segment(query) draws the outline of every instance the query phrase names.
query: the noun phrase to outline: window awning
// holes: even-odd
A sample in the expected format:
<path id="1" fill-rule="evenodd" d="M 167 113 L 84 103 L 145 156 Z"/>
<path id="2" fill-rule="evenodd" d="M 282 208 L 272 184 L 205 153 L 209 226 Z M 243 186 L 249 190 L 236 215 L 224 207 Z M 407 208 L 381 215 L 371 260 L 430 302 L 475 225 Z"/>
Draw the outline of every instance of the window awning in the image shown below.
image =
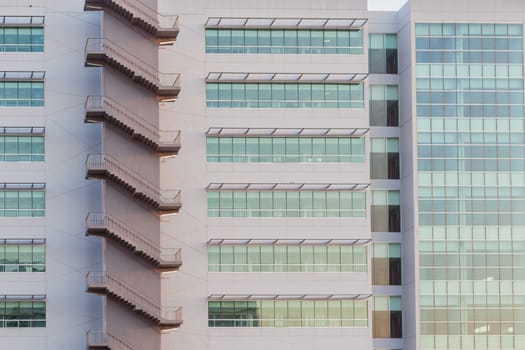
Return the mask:
<path id="1" fill-rule="evenodd" d="M 45 76 L 45 71 L 0 71 L 0 81 L 21 81 L 28 80 L 26 81 L 39 80 L 44 80 Z"/>
<path id="2" fill-rule="evenodd" d="M 45 244 L 46 240 L 44 239 L 0 239 L 0 245 L 41 245 Z"/>
<path id="3" fill-rule="evenodd" d="M 292 29 L 360 29 L 367 23 L 368 19 L 362 18 L 277 18 L 257 18 L 235 17 L 209 17 L 206 23 L 206 28 L 269 28 Z"/>
<path id="4" fill-rule="evenodd" d="M 45 183 L 0 183 L 0 190 L 40 190 L 45 189 Z"/>
<path id="5" fill-rule="evenodd" d="M 0 127 L 0 135 L 42 135 L 46 132 L 44 127 Z"/>
<path id="6" fill-rule="evenodd" d="M 368 75 L 367 73 L 262 73 L 240 72 L 209 72 L 206 81 L 209 82 L 252 82 L 291 83 L 358 83 L 364 81 Z"/>
<path id="7" fill-rule="evenodd" d="M 44 16 L 0 16 L 0 26 L 16 26 L 23 25 L 38 26 L 42 26 L 44 23 Z"/>
<path id="8" fill-rule="evenodd" d="M 329 183 L 325 184 L 305 183 L 210 183 L 207 187 L 207 191 L 219 191 L 223 190 L 226 191 L 233 190 L 256 191 L 355 191 L 364 190 L 368 188 L 371 184 L 349 183 Z"/>
<path id="9" fill-rule="evenodd" d="M 209 128 L 205 135 L 210 136 L 247 136 L 286 137 L 286 136 L 307 137 L 313 136 L 331 137 L 350 137 L 363 136 L 368 133 L 369 129 L 367 128 Z"/>
<path id="10" fill-rule="evenodd" d="M 0 295 L 0 300 L 5 301 L 43 301 L 46 299 L 46 295 Z"/>
<path id="11" fill-rule="evenodd" d="M 362 300 L 370 298 L 372 294 L 298 294 L 294 295 L 286 294 L 233 294 L 229 295 L 225 294 L 212 294 L 208 296 L 208 301 L 245 301 L 268 300 Z"/>
<path id="12" fill-rule="evenodd" d="M 211 239 L 208 241 L 208 245 L 364 245 L 370 243 L 372 239 Z"/>

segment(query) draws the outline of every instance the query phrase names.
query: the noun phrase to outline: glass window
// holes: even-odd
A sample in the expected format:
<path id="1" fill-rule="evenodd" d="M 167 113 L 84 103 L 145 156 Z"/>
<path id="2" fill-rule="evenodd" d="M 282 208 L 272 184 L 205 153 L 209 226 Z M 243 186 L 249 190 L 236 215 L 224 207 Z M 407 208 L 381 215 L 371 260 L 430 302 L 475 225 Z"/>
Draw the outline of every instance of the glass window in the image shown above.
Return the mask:
<path id="1" fill-rule="evenodd" d="M 206 32 L 206 53 L 246 54 L 266 54 L 270 53 L 277 54 L 363 54 L 363 31 L 359 29 L 348 30 L 344 29 L 331 30 L 310 29 L 216 29 L 208 28 Z M 41 38 L 36 33 L 34 37 Z"/>
<path id="2" fill-rule="evenodd" d="M 269 191 L 218 191 L 208 191 L 208 211 L 209 217 L 256 217 L 260 216 L 271 217 L 304 217 L 313 216 L 348 217 L 364 217 L 366 213 L 365 192 L 353 192 L 325 191 L 321 192 Z M 345 203 L 340 204 L 340 198 L 344 198 Z M 240 198 L 235 203 L 235 208 L 233 198 Z"/>
<path id="3" fill-rule="evenodd" d="M 0 29 L 0 52 L 44 52 L 44 29 L 41 27 L 4 27 Z"/>
<path id="4" fill-rule="evenodd" d="M 387 74 L 397 74 L 397 34 L 369 34 L 369 69 L 370 73 Z"/>
<path id="5" fill-rule="evenodd" d="M 395 85 L 371 85 L 370 90 L 370 122 L 371 126 L 398 126 L 399 120 L 398 93 L 398 87 Z"/>
<path id="6" fill-rule="evenodd" d="M 272 246 L 257 245 L 241 246 L 222 245 L 218 246 L 212 245 L 208 247 L 208 272 L 244 272 L 248 271 L 267 272 L 367 272 L 367 246 L 358 245 L 352 246 L 340 245 L 302 245 L 298 246 L 277 244 Z"/>
<path id="7" fill-rule="evenodd" d="M 0 161 L 44 161 L 44 136 L 16 136 L 6 135 L 4 136 L 0 135 Z"/>
<path id="8" fill-rule="evenodd" d="M 212 162 L 273 162 L 277 163 L 286 162 L 294 163 L 299 162 L 364 162 L 364 137 L 358 137 L 338 138 L 288 137 L 207 137 L 207 161 Z"/>
<path id="9" fill-rule="evenodd" d="M 400 179 L 400 166 L 399 143 L 399 138 L 371 138 L 370 167 L 371 179 Z"/>
<path id="10" fill-rule="evenodd" d="M 0 216 L 15 217 L 35 217 L 44 216 L 45 208 L 45 196 L 43 191 L 0 191 Z"/>
<path id="11" fill-rule="evenodd" d="M 46 326 L 46 305 L 44 301 L 22 301 L 11 300 L 0 302 L 0 328 L 21 328 L 44 327 Z"/>
<path id="12" fill-rule="evenodd" d="M 360 108 L 364 108 L 364 83 L 341 84 L 279 83 L 240 83 L 207 83 L 206 94 L 207 107 L 214 108 Z"/>
<path id="13" fill-rule="evenodd" d="M 228 301 L 208 301 L 208 308 L 209 327 L 301 327 L 362 328 L 367 327 L 368 321 L 367 313 L 368 305 L 366 300 L 263 300 L 250 302 Z"/>
<path id="14" fill-rule="evenodd" d="M 0 82 L 0 106 L 11 107 L 44 106 L 44 83 L 36 81 L 7 81 L 5 82 Z"/>

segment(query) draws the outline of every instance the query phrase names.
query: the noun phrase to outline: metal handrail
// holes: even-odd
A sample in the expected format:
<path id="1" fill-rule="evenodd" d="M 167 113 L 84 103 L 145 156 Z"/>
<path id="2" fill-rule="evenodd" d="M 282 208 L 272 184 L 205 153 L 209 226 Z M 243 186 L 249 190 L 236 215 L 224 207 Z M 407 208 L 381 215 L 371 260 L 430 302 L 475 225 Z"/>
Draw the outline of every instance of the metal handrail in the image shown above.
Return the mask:
<path id="1" fill-rule="evenodd" d="M 135 247 L 139 251 L 141 251 L 154 258 L 156 258 L 161 262 L 168 262 L 175 263 L 181 261 L 181 248 L 162 248 L 151 242 L 143 238 L 142 236 L 125 224 L 104 213 L 89 213 L 86 218 L 86 223 L 87 227 L 97 227 L 104 228 L 116 234 L 121 238 Z"/>
<path id="2" fill-rule="evenodd" d="M 114 2 L 124 8 L 130 9 L 134 17 L 142 18 L 157 26 L 157 29 L 172 29 L 176 28 L 178 20 L 178 16 L 171 16 L 163 15 L 159 13 L 145 4 L 140 1 L 136 0 L 111 0 Z"/>
<path id="3" fill-rule="evenodd" d="M 180 203 L 180 190 L 162 190 L 117 161 L 104 154 L 89 154 L 86 161 L 86 166 L 88 170 L 104 170 L 117 176 L 134 188 L 136 193 L 140 193 L 156 201 L 160 204 L 176 204 Z"/>
<path id="4" fill-rule="evenodd" d="M 93 331 L 91 330 L 87 332 L 87 342 L 88 346 L 108 347 L 113 350 L 134 350 L 133 348 L 121 340 L 109 333 L 100 331 Z"/>
<path id="5" fill-rule="evenodd" d="M 158 305 L 137 291 L 129 287 L 125 284 L 106 272 L 89 272 L 86 277 L 87 285 L 90 287 L 105 287 L 108 291 L 117 295 L 132 303 L 136 309 L 144 312 L 158 319 L 160 322 L 165 321 L 177 321 L 182 320 L 182 308 L 177 306 L 171 306 L 167 307 Z"/>
<path id="6" fill-rule="evenodd" d="M 91 109 L 102 109 L 114 117 L 122 121 L 128 126 L 133 129 L 136 133 L 144 136 L 158 145 L 163 144 L 180 144 L 180 130 L 161 130 L 152 124 L 136 115 L 114 100 L 104 96 L 88 96 L 85 105 L 86 110 Z"/>
<path id="7" fill-rule="evenodd" d="M 85 47 L 85 56 L 89 53 L 93 54 L 95 53 L 104 54 L 117 60 L 122 62 L 134 72 L 134 74 L 148 80 L 160 88 L 163 87 L 176 87 L 178 86 L 180 74 L 176 73 L 162 73 L 123 48 L 111 41 L 105 38 L 88 38 Z"/>

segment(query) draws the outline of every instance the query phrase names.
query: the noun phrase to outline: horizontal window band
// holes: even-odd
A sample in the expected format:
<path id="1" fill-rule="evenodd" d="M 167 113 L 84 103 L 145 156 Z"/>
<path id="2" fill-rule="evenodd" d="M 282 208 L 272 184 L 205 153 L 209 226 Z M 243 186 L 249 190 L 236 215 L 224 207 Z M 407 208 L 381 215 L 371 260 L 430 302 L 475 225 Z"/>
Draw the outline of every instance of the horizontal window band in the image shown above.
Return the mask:
<path id="1" fill-rule="evenodd" d="M 364 190 L 368 188 L 371 184 L 347 183 L 325 184 L 303 183 L 210 183 L 207 187 L 207 191 L 229 191 L 233 190 L 254 191 L 355 191 Z"/>
<path id="2" fill-rule="evenodd" d="M 209 245 L 362 245 L 370 243 L 372 239 L 211 239 L 206 243 Z"/>
<path id="3" fill-rule="evenodd" d="M 314 19 L 310 18 L 252 18 L 230 17 L 209 17 L 205 25 L 208 28 L 263 28 L 286 29 L 361 29 L 368 21 L 368 19 L 362 18 L 318 18 Z"/>

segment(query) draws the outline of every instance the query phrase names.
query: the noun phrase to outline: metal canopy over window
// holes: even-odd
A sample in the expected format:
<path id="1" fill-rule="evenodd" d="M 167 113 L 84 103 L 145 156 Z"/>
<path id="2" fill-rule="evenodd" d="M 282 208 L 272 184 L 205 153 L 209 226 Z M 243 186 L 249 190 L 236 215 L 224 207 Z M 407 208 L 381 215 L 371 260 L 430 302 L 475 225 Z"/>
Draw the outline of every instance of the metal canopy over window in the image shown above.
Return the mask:
<path id="1" fill-rule="evenodd" d="M 233 190 L 256 191 L 356 191 L 363 190 L 369 187 L 371 184 L 347 183 L 326 184 L 304 183 L 210 183 L 207 187 L 207 191 L 222 191 L 220 190 L 229 191 Z"/>
<path id="2" fill-rule="evenodd" d="M 205 80 L 208 82 L 255 82 L 290 83 L 359 83 L 365 80 L 369 74 L 365 73 L 272 73 L 224 72 L 210 72 Z"/>
<path id="3" fill-rule="evenodd" d="M 225 301 L 232 300 L 230 301 L 269 300 L 362 300 L 370 298 L 370 294 L 298 294 L 294 295 L 282 294 L 241 294 L 237 295 L 215 294 L 208 295 L 208 301 Z"/>
<path id="4" fill-rule="evenodd" d="M 0 239 L 0 245 L 41 245 L 45 244 L 46 240 L 44 239 Z"/>
<path id="5" fill-rule="evenodd" d="M 211 239 L 208 241 L 208 245 L 364 245 L 370 243 L 372 239 Z"/>
<path id="6" fill-rule="evenodd" d="M 206 23 L 206 28 L 267 28 L 290 29 L 360 29 L 367 23 L 368 19 L 360 18 L 273 18 L 251 18 L 229 17 L 209 17 Z"/>
<path id="7" fill-rule="evenodd" d="M 0 183 L 0 190 L 41 190 L 45 189 L 45 183 Z"/>
<path id="8" fill-rule="evenodd" d="M 210 136 L 215 136 L 219 137 L 224 136 L 242 136 L 249 137 L 247 136 L 276 137 L 313 137 L 317 136 L 334 137 L 350 137 L 363 136 L 368 133 L 369 129 L 367 128 L 286 128 L 209 128 L 205 135 Z"/>
<path id="9" fill-rule="evenodd" d="M 37 26 L 43 26 L 44 22 L 44 16 L 0 16 L 0 26 L 18 26 L 22 25 Z"/>
<path id="10" fill-rule="evenodd" d="M 42 135 L 46 132 L 44 127 L 0 127 L 0 135 Z"/>
<path id="11" fill-rule="evenodd" d="M 21 81 L 28 80 L 32 81 L 39 80 L 44 80 L 45 76 L 45 71 L 0 71 L 0 81 Z"/>
<path id="12" fill-rule="evenodd" d="M 45 301 L 46 299 L 46 295 L 0 295 L 0 301 Z"/>

